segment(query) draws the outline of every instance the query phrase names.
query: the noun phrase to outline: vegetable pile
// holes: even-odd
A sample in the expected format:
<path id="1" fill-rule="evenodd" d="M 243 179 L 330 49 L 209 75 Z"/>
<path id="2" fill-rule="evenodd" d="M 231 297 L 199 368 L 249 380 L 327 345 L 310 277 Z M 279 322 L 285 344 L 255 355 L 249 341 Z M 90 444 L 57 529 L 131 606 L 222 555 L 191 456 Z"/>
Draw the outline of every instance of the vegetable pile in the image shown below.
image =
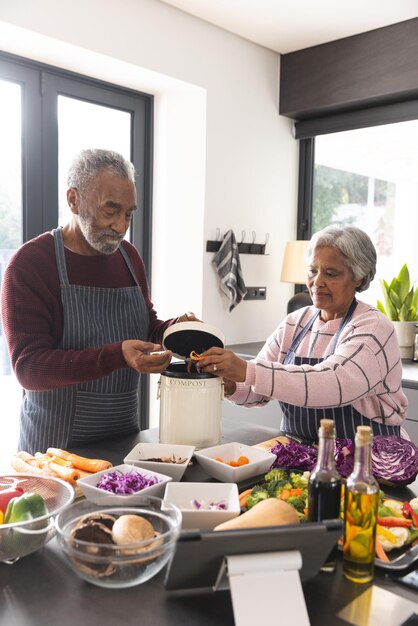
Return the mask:
<path id="1" fill-rule="evenodd" d="M 80 456 L 58 448 L 48 448 L 46 453 L 36 452 L 34 456 L 25 451 L 20 451 L 13 456 L 10 463 L 13 468 L 16 472 L 61 478 L 74 486 L 79 478 L 110 468 L 113 465 L 108 461 L 100 459 L 94 459 Z"/>
<path id="2" fill-rule="evenodd" d="M 280 469 L 273 469 L 264 476 L 264 482 L 244 491 L 240 495 L 240 503 L 242 508 L 250 509 L 259 502 L 268 498 L 274 497 L 287 502 L 296 510 L 299 521 L 306 521 L 308 497 L 308 490 L 309 472 L 299 473 L 290 472 Z"/>
<path id="3" fill-rule="evenodd" d="M 156 484 L 160 482 L 160 480 L 157 476 L 151 475 L 145 475 L 133 470 L 125 474 L 117 470 L 103 475 L 95 487 L 116 494 L 122 494 L 124 495 L 137 493 L 145 488 Z"/>
<path id="4" fill-rule="evenodd" d="M 387 552 L 392 552 L 391 557 L 396 558 L 401 550 L 418 544 L 418 497 L 404 502 L 389 498 L 381 491 L 378 510 L 376 538 L 376 557 L 384 562 L 390 562 Z M 265 500 L 274 498 L 284 501 L 295 509 L 300 522 L 306 522 L 308 517 L 308 485 L 310 472 L 298 473 L 281 469 L 273 469 L 264 476 L 264 481 L 240 493 L 240 501 L 241 507 L 245 512 Z M 350 509 L 350 515 L 355 515 L 350 521 L 350 542 L 357 537 L 357 544 L 360 543 L 361 535 L 365 531 L 359 520 L 354 519 L 356 512 Z M 343 486 L 341 502 L 341 518 L 344 519 L 344 488 Z"/>
<path id="5" fill-rule="evenodd" d="M 380 483 L 400 487 L 405 486 L 414 481 L 418 473 L 418 447 L 412 442 L 399 437 L 391 436 L 374 436 L 372 447 L 372 471 L 375 477 Z M 315 466 L 317 458 L 317 448 L 313 446 L 308 446 L 292 441 L 286 444 L 279 442 L 270 450 L 277 456 L 271 468 L 285 468 L 311 471 Z M 341 476 L 345 478 L 349 476 L 353 469 L 354 463 L 354 443 L 349 439 L 341 439 L 336 439 L 335 452 L 336 467 Z"/>

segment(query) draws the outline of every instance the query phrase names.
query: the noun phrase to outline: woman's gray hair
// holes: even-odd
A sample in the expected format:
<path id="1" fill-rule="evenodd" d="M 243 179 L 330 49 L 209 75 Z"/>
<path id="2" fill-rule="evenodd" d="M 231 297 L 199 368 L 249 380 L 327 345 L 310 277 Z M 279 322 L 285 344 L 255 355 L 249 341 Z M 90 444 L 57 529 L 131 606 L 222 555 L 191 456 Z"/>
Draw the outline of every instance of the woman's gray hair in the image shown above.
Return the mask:
<path id="1" fill-rule="evenodd" d="M 362 230 L 353 226 L 341 226 L 331 225 L 314 234 L 311 239 L 308 248 L 308 260 L 312 257 L 317 249 L 323 247 L 327 246 L 336 248 L 346 259 L 347 266 L 351 269 L 355 281 L 362 281 L 360 285 L 355 290 L 359 292 L 364 291 L 368 288 L 376 273 L 376 263 L 377 257 L 375 248 L 369 236 Z"/>
<path id="2" fill-rule="evenodd" d="M 76 188 L 83 197 L 88 188 L 101 171 L 105 170 L 109 171 L 119 177 L 127 179 L 135 185 L 135 170 L 133 164 L 118 153 L 114 151 L 101 149 L 87 149 L 81 151 L 74 159 L 69 169 L 67 181 L 68 188 Z"/>

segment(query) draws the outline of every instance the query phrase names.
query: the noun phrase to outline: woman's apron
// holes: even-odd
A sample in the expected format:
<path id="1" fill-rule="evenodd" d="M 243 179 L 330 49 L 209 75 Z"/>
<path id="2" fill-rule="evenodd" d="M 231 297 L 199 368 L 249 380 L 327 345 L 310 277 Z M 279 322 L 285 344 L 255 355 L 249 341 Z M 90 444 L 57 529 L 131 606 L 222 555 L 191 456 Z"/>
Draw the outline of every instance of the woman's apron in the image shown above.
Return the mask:
<path id="1" fill-rule="evenodd" d="M 321 419 L 326 418 L 334 420 L 336 431 L 336 437 L 354 439 L 358 424 L 371 426 L 375 435 L 400 435 L 400 426 L 389 426 L 363 416 L 351 405 L 327 408 L 316 408 L 292 405 L 284 402 L 280 402 L 283 417 L 280 430 L 291 435 L 296 435 L 304 440 L 313 441 L 318 441 L 318 431 Z M 304 365 L 314 365 L 323 361 L 334 352 L 342 331 L 351 318 L 358 303 L 355 298 L 342 321 L 334 339 L 329 355 L 322 358 L 300 357 L 296 355 L 297 349 L 305 336 L 312 328 L 315 321 L 320 314 L 320 309 L 316 312 L 292 343 L 286 356 L 283 365 Z"/>
<path id="2" fill-rule="evenodd" d="M 25 391 L 21 412 L 19 449 L 31 452 L 45 451 L 47 447 L 66 447 L 78 445 L 94 440 L 124 435 L 139 430 L 138 407 L 138 392 L 139 374 L 131 368 L 127 367 L 116 370 L 106 377 L 75 385 L 43 392 Z M 69 284 L 61 227 L 53 231 L 63 310 L 63 334 L 58 350 L 82 350 L 88 348 L 99 348 L 104 345 L 130 339 L 147 340 L 149 324 L 149 312 L 129 258 L 121 245 L 119 249 L 134 280 L 136 286 L 120 288 L 102 288 Z"/>

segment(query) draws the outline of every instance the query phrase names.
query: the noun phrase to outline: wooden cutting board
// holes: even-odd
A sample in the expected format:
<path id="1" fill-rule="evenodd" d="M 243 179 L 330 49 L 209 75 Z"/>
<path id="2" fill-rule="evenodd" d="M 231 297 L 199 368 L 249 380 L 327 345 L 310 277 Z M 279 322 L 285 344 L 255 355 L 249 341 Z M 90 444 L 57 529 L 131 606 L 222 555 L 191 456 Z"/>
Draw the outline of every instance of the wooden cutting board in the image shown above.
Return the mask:
<path id="1" fill-rule="evenodd" d="M 287 437 L 283 436 L 277 436 L 277 437 L 255 444 L 254 448 L 255 447 L 270 451 L 271 448 L 275 446 L 278 442 L 285 444 L 289 443 L 289 439 Z"/>

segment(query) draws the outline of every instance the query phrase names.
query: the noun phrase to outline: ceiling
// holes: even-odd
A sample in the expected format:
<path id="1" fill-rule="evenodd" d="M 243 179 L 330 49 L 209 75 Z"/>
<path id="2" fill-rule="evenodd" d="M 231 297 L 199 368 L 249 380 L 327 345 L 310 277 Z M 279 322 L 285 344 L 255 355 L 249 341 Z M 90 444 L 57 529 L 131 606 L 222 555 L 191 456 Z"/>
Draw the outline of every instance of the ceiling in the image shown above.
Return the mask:
<path id="1" fill-rule="evenodd" d="M 418 17 L 418 0 L 350 0 L 343 2 L 336 0 L 160 0 L 185 12 L 274 51 L 283 54 L 364 32 Z"/>

